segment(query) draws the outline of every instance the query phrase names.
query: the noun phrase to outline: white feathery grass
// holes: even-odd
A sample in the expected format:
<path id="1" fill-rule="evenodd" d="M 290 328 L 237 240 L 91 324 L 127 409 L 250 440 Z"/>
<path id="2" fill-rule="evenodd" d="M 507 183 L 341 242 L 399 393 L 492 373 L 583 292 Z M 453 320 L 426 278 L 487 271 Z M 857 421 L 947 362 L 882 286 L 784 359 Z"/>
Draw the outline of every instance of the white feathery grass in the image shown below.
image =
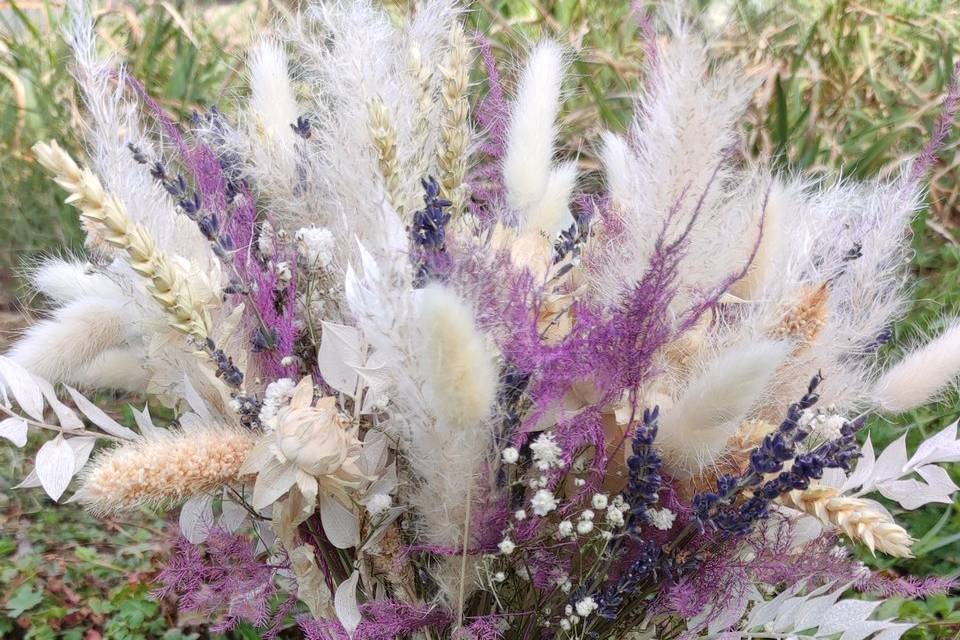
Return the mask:
<path id="1" fill-rule="evenodd" d="M 83 373 L 92 362 L 107 350 L 125 346 L 130 318 L 119 301 L 115 299 L 84 297 L 70 302 L 54 311 L 50 317 L 29 327 L 8 353 L 9 357 L 32 373 L 55 383 L 62 382 L 76 384 L 83 382 Z"/>
<path id="2" fill-rule="evenodd" d="M 59 258 L 51 258 L 41 262 L 29 276 L 32 288 L 56 303 L 65 303 L 84 297 L 107 298 L 117 298 L 123 295 L 122 289 L 104 274 L 88 270 L 88 265 L 79 261 L 70 261 Z"/>
<path id="3" fill-rule="evenodd" d="M 561 99 L 561 89 L 565 68 L 561 48 L 554 41 L 546 40 L 533 47 L 521 76 L 515 98 L 512 104 L 503 163 L 503 173 L 507 194 L 508 204 L 519 212 L 522 224 L 537 224 L 541 222 L 551 222 L 555 212 L 539 213 L 536 219 L 531 219 L 531 213 L 545 197 L 552 185 L 551 200 L 556 200 L 570 181 L 569 168 L 565 168 L 551 181 L 557 121 Z M 544 232 L 553 230 L 541 227 Z"/>
<path id="4" fill-rule="evenodd" d="M 611 196 L 614 204 L 617 208 L 622 209 L 629 207 L 633 196 L 633 181 L 639 172 L 635 162 L 635 157 L 623 137 L 608 131 L 602 133 L 602 146 L 599 154 L 608 192 Z"/>
<path id="5" fill-rule="evenodd" d="M 683 478 L 697 475 L 719 459 L 730 437 L 761 399 L 772 377 L 787 355 L 789 348 L 785 343 L 767 340 L 751 342 L 728 350 L 718 356 L 682 393 L 675 404 L 661 416 L 657 443 L 663 449 L 665 463 L 676 476 Z"/>
<path id="6" fill-rule="evenodd" d="M 292 144 L 297 138 L 290 125 L 295 123 L 300 114 L 293 88 L 290 81 L 287 56 L 281 43 L 271 38 L 264 38 L 255 44 L 249 58 L 248 65 L 250 92 L 249 109 L 268 139 L 281 144 Z"/>
<path id="7" fill-rule="evenodd" d="M 574 160 L 567 163 L 562 164 L 550 172 L 545 189 L 540 199 L 529 208 L 524 228 L 535 230 L 552 238 L 571 225 L 573 221 L 573 217 L 570 211 L 570 199 L 576 185 L 578 175 L 577 164 Z"/>
<path id="8" fill-rule="evenodd" d="M 873 392 L 873 397 L 877 405 L 886 412 L 899 413 L 911 410 L 929 402 L 939 396 L 960 374 L 960 321 L 955 321 L 947 329 L 936 338 L 909 353 L 890 369 L 878 380 Z"/>

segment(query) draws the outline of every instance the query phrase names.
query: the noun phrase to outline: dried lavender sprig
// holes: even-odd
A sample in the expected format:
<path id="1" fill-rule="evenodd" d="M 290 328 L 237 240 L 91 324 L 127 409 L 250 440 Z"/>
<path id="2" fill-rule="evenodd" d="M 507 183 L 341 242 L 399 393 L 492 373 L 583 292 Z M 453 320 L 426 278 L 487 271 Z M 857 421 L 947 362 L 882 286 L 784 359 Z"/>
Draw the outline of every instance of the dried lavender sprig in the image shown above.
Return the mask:
<path id="1" fill-rule="evenodd" d="M 410 231 L 411 241 L 414 246 L 413 254 L 417 264 L 416 284 L 421 285 L 429 278 L 437 261 L 446 251 L 446 226 L 453 216 L 445 210 L 452 206 L 452 201 L 440 197 L 440 185 L 434 177 L 430 176 L 426 179 L 420 179 L 425 192 L 424 198 L 425 208 L 414 213 Z"/>
<path id="2" fill-rule="evenodd" d="M 662 485 L 662 477 L 660 472 L 662 467 L 662 459 L 653 446 L 658 431 L 659 407 L 655 405 L 653 409 L 644 409 L 642 424 L 638 426 L 631 442 L 632 454 L 627 460 L 629 477 L 627 486 L 621 495 L 630 508 L 627 520 L 627 529 L 631 536 L 638 536 L 640 527 L 648 522 L 647 511 L 659 501 L 658 493 Z"/>
<path id="3" fill-rule="evenodd" d="M 156 160 L 151 163 L 149 159 L 139 147 L 130 141 L 127 146 L 136 162 L 144 165 L 151 164 L 150 173 L 176 201 L 179 210 L 190 219 L 196 223 L 203 236 L 211 243 L 211 247 L 215 254 L 222 260 L 227 260 L 229 253 L 234 250 L 235 244 L 230 236 L 221 232 L 219 216 L 214 212 L 203 214 L 202 209 L 202 199 L 199 191 L 190 189 L 182 174 L 172 175 L 162 161 Z"/>

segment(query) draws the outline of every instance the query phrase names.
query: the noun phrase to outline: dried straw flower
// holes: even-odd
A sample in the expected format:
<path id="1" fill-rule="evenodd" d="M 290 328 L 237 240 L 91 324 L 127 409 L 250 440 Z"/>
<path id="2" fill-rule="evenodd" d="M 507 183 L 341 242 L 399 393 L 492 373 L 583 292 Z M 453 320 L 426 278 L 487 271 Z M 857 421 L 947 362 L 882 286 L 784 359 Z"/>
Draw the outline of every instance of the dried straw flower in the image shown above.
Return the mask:
<path id="1" fill-rule="evenodd" d="M 836 488 L 820 486 L 813 486 L 805 490 L 796 490 L 780 495 L 780 503 L 816 517 L 823 522 L 834 525 L 842 530 L 851 540 L 862 542 L 873 552 L 877 550 L 895 557 L 913 557 L 910 547 L 914 541 L 902 527 L 894 522 L 888 514 L 879 510 L 869 501 L 863 499 L 841 496 Z"/>
<path id="2" fill-rule="evenodd" d="M 210 429 L 197 432 L 170 431 L 145 439 L 129 442 L 100 454 L 82 474 L 80 489 L 74 498 L 96 515 L 134 510 L 142 506 L 164 507 L 181 503 L 193 496 L 214 491 L 224 486 L 241 481 L 241 465 L 256 441 L 251 433 L 225 429 Z"/>

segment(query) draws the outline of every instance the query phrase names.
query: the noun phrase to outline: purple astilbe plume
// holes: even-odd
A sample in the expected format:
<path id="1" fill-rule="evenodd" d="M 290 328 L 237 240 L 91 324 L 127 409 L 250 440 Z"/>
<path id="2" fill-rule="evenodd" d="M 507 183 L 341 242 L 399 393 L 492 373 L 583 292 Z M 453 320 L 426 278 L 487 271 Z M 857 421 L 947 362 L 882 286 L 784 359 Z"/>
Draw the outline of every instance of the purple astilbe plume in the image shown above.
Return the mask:
<path id="1" fill-rule="evenodd" d="M 503 618 L 496 615 L 487 615 L 475 619 L 465 628 L 463 634 L 464 640 L 500 640 L 503 636 L 502 628 Z"/>
<path id="2" fill-rule="evenodd" d="M 916 599 L 946 593 L 960 586 L 958 579 L 939 576 L 920 577 L 908 576 L 889 576 L 876 572 L 865 573 L 853 586 L 860 592 L 873 594 L 883 598 L 897 597 L 911 599 Z"/>
<path id="3" fill-rule="evenodd" d="M 363 619 L 353 635 L 353 640 L 390 640 L 408 635 L 427 628 L 442 628 L 447 626 L 454 620 L 449 611 L 436 607 L 419 607 L 406 603 L 395 601 L 374 601 L 361 606 L 361 614 Z M 297 621 L 307 640 L 347 640 L 351 638 L 337 619 L 314 619 L 302 615 Z"/>
<path id="4" fill-rule="evenodd" d="M 502 160 L 506 149 L 506 138 L 509 121 L 509 108 L 505 98 L 502 82 L 490 41 L 480 34 L 475 35 L 487 75 L 488 91 L 477 110 L 476 117 L 477 121 L 484 131 L 484 135 L 480 150 L 487 158 L 474 168 L 468 177 L 472 198 L 470 205 L 472 213 L 482 219 L 489 219 L 492 215 L 492 206 L 503 198 Z"/>
<path id="5" fill-rule="evenodd" d="M 910 182 L 920 184 L 926 181 L 930 172 L 937 161 L 937 153 L 943 146 L 951 130 L 954 121 L 960 108 L 960 61 L 958 61 L 953 69 L 940 115 L 935 122 L 931 138 L 914 161 L 910 174 Z"/>
<path id="6" fill-rule="evenodd" d="M 278 567 L 258 561 L 255 542 L 218 528 L 213 528 L 202 548 L 181 537 L 176 542 L 170 560 L 156 580 L 163 585 L 152 593 L 157 598 L 176 596 L 180 611 L 198 613 L 217 621 L 210 630 L 217 632 L 224 632 L 243 622 L 262 627 L 271 621 L 269 601 L 278 592 L 274 580 Z"/>

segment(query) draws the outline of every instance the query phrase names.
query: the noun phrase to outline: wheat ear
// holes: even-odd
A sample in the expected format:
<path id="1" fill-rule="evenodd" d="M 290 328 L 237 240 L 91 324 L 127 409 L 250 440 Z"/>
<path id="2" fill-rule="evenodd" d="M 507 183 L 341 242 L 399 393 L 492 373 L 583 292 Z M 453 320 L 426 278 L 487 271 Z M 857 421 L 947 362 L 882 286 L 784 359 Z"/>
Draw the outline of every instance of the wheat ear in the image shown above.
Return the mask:
<path id="1" fill-rule="evenodd" d="M 467 95 L 469 80 L 470 50 L 462 25 L 456 22 L 451 30 L 449 54 L 440 69 L 442 77 L 441 91 L 444 113 L 441 128 L 441 138 L 438 153 L 438 164 L 440 172 L 440 183 L 446 196 L 452 203 L 452 209 L 455 214 L 462 212 L 468 195 L 465 181 L 467 149 L 470 141 L 469 110 Z"/>
<path id="2" fill-rule="evenodd" d="M 85 225 L 98 240 L 125 251 L 132 269 L 147 280 L 147 289 L 151 296 L 171 318 L 170 326 L 202 341 L 210 335 L 211 320 L 204 306 L 196 301 L 190 290 L 187 276 L 171 258 L 157 248 L 148 230 L 131 219 L 123 203 L 113 194 L 107 192 L 97 176 L 87 168 L 82 168 L 54 141 L 37 143 L 33 149 L 40 164 L 53 175 L 55 182 L 70 194 L 65 201 L 78 209 Z"/>
<path id="3" fill-rule="evenodd" d="M 823 522 L 831 524 L 842 530 L 852 541 L 864 543 L 873 554 L 877 550 L 895 557 L 913 557 L 910 547 L 914 541 L 904 529 L 893 521 L 888 514 L 879 511 L 867 500 L 842 496 L 836 488 L 821 486 L 813 486 L 805 490 L 797 490 L 782 494 L 779 499 L 782 504 L 816 517 Z"/>
<path id="4" fill-rule="evenodd" d="M 377 156 L 378 165 L 390 203 L 398 213 L 402 215 L 405 209 L 401 185 L 401 172 L 397 149 L 397 133 L 390 113 L 381 99 L 375 98 L 368 102 L 368 128 Z"/>

